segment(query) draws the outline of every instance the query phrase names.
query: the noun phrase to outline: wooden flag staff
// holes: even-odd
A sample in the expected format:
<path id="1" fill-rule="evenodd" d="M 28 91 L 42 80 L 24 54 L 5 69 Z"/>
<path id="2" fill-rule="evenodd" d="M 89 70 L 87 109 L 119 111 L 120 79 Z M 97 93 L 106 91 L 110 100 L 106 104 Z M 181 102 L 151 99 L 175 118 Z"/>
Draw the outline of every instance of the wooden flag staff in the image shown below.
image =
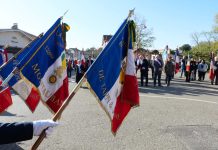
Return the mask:
<path id="1" fill-rule="evenodd" d="M 69 104 L 71 100 L 82 85 L 85 79 L 86 73 L 84 75 L 76 86 L 64 102 L 63 104 L 56 113 L 52 119 L 53 121 L 57 121 L 60 117 L 62 113 L 68 105 Z M 46 137 L 45 130 L 44 130 L 39 137 L 32 147 L 31 150 L 36 150 L 45 137 Z"/>
<path id="2" fill-rule="evenodd" d="M 85 79 L 86 75 L 86 73 L 85 73 L 79 82 L 67 98 L 64 102 L 63 104 L 56 113 L 52 119 L 53 121 L 57 121 L 60 117 L 62 113 L 68 105 L 76 93 L 82 85 Z M 36 150 L 46 136 L 45 129 L 40 135 L 39 137 L 34 144 L 31 149 L 32 150 Z M 133 10 L 129 10 L 128 18 L 130 18 L 134 13 L 134 8 Z M 90 66 L 89 70 L 91 68 Z"/>

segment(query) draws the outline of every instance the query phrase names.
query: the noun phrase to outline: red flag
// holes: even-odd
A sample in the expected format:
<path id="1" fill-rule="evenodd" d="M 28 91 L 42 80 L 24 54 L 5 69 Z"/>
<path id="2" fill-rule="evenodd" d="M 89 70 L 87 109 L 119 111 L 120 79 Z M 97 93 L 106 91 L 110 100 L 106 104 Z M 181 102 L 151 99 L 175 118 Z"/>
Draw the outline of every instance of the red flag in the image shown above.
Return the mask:
<path id="1" fill-rule="evenodd" d="M 213 81 L 215 76 L 214 71 L 213 59 L 212 61 L 211 59 L 210 68 L 209 76 L 210 80 L 212 80 Z"/>
<path id="2" fill-rule="evenodd" d="M 10 88 L 8 87 L 6 88 L 1 91 L 0 92 L 0 113 L 4 111 L 6 110 L 4 109 L 6 109 L 12 104 L 12 100 L 10 90 Z"/>
<path id="3" fill-rule="evenodd" d="M 190 58 L 188 53 L 188 58 L 186 66 L 186 71 L 189 72 L 190 72 Z"/>
<path id="4" fill-rule="evenodd" d="M 179 56 L 179 52 L 177 48 L 176 52 L 175 56 L 176 54 L 175 59 L 175 74 L 179 72 L 180 68 L 179 67 L 179 61 L 180 63 Z"/>

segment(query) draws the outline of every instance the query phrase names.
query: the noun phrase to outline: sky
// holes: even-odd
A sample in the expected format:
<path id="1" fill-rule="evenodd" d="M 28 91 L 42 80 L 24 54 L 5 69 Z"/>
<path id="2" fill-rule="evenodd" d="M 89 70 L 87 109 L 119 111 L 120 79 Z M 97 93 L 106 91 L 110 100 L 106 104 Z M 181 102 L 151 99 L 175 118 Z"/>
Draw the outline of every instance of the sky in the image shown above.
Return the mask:
<path id="1" fill-rule="evenodd" d="M 135 15 L 142 19 L 146 19 L 146 26 L 153 31 L 153 35 L 156 39 L 153 45 L 150 49 L 163 49 L 167 44 L 172 50 L 184 44 L 189 44 L 193 45 L 194 43 L 190 35 L 195 32 L 210 31 L 215 23 L 215 15 L 218 14 L 218 0 L 36 0 L 0 0 L 1 7 L 0 12 L 0 29 L 12 28 L 13 23 L 18 23 L 18 28 L 32 34 L 37 35 L 48 30 L 57 19 L 57 18 L 61 16 L 68 10 L 67 14 L 64 17 L 63 22 L 66 22 L 71 28 L 69 32 L 67 32 L 67 48 L 74 48 L 83 49 L 94 47 L 99 48 L 102 43 L 102 36 L 105 34 L 109 34 L 113 35 L 117 30 L 121 24 L 128 15 L 129 10 L 135 8 Z"/>

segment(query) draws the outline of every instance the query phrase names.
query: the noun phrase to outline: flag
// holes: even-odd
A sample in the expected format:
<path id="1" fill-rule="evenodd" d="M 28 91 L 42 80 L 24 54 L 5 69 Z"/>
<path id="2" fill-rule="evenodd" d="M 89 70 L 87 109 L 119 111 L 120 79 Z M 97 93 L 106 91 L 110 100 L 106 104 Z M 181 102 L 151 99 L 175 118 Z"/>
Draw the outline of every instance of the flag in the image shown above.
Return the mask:
<path id="1" fill-rule="evenodd" d="M 166 62 L 168 58 L 168 50 L 164 49 L 163 53 L 162 54 L 162 58 L 164 63 L 166 63 Z"/>
<path id="2" fill-rule="evenodd" d="M 179 66 L 180 58 L 179 57 L 179 53 L 178 49 L 176 49 L 175 56 L 175 73 L 178 73 L 180 69 Z"/>
<path id="3" fill-rule="evenodd" d="M 211 61 L 210 66 L 209 77 L 211 81 L 213 81 L 215 76 L 214 69 L 214 62 L 212 58 Z"/>
<path id="4" fill-rule="evenodd" d="M 65 46 L 62 38 L 62 34 L 61 17 L 55 23 L 45 34 L 35 46 L 31 48 L 32 50 L 25 59 L 22 60 L 18 65 L 18 67 L 21 71 L 21 77 L 29 81 L 36 87 L 40 94 L 42 102 L 54 113 L 58 111 L 64 101 L 69 95 L 68 88 L 68 80 L 66 70 L 66 58 L 64 48 Z"/>
<path id="5" fill-rule="evenodd" d="M 138 86 L 136 78 L 134 58 L 132 47 L 132 41 L 136 38 L 132 38 L 131 34 L 134 29 L 129 27 L 133 27 L 133 22 L 130 22 L 126 19 L 101 53 L 87 72 L 87 80 L 89 84 L 90 88 L 94 95 L 96 95 L 101 105 L 108 115 L 111 120 L 111 129 L 114 134 L 116 134 L 117 130 L 128 113 L 133 106 L 139 106 L 139 99 Z"/>
<path id="6" fill-rule="evenodd" d="M 23 99 L 26 104 L 31 111 L 34 112 L 40 100 L 40 96 L 36 88 L 31 84 L 25 80 L 22 79 L 19 74 L 14 74 L 14 76 L 9 80 L 8 85 L 14 89 L 21 98 L 22 99 Z M 0 68 L 0 73 L 1 77 L 5 80 L 14 69 L 19 63 L 22 60 L 27 56 L 27 54 L 31 52 L 31 47 L 32 47 L 38 43 L 40 39 L 40 37 L 37 37 L 36 39 L 23 49 L 20 51 L 6 63 Z"/>
<path id="7" fill-rule="evenodd" d="M 188 58 L 186 66 L 186 71 L 189 72 L 190 72 L 190 57 L 188 53 Z"/>
<path id="8" fill-rule="evenodd" d="M 12 104 L 12 100 L 11 96 L 10 89 L 11 88 L 7 87 L 6 88 L 0 91 L 0 113 L 2 113 L 6 109 Z"/>

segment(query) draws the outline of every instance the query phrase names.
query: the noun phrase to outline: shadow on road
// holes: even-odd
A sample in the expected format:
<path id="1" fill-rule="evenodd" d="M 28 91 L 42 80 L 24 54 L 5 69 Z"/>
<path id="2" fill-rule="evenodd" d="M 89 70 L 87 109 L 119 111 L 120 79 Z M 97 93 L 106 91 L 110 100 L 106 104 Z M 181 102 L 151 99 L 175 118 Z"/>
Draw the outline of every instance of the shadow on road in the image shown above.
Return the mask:
<path id="1" fill-rule="evenodd" d="M 185 82 L 185 79 L 176 78 L 171 81 L 171 85 L 169 87 L 165 86 L 163 78 L 161 82 L 164 87 L 153 87 L 153 80 L 151 79 L 149 79 L 149 86 L 147 87 L 143 86 L 140 86 L 140 82 L 138 82 L 139 88 L 139 92 L 144 93 L 151 93 L 159 95 L 171 94 L 174 95 L 183 95 L 198 96 L 203 95 L 218 96 L 218 86 L 216 85 L 212 85 L 211 86 L 210 81 L 201 81 L 203 82 L 197 81 Z"/>

